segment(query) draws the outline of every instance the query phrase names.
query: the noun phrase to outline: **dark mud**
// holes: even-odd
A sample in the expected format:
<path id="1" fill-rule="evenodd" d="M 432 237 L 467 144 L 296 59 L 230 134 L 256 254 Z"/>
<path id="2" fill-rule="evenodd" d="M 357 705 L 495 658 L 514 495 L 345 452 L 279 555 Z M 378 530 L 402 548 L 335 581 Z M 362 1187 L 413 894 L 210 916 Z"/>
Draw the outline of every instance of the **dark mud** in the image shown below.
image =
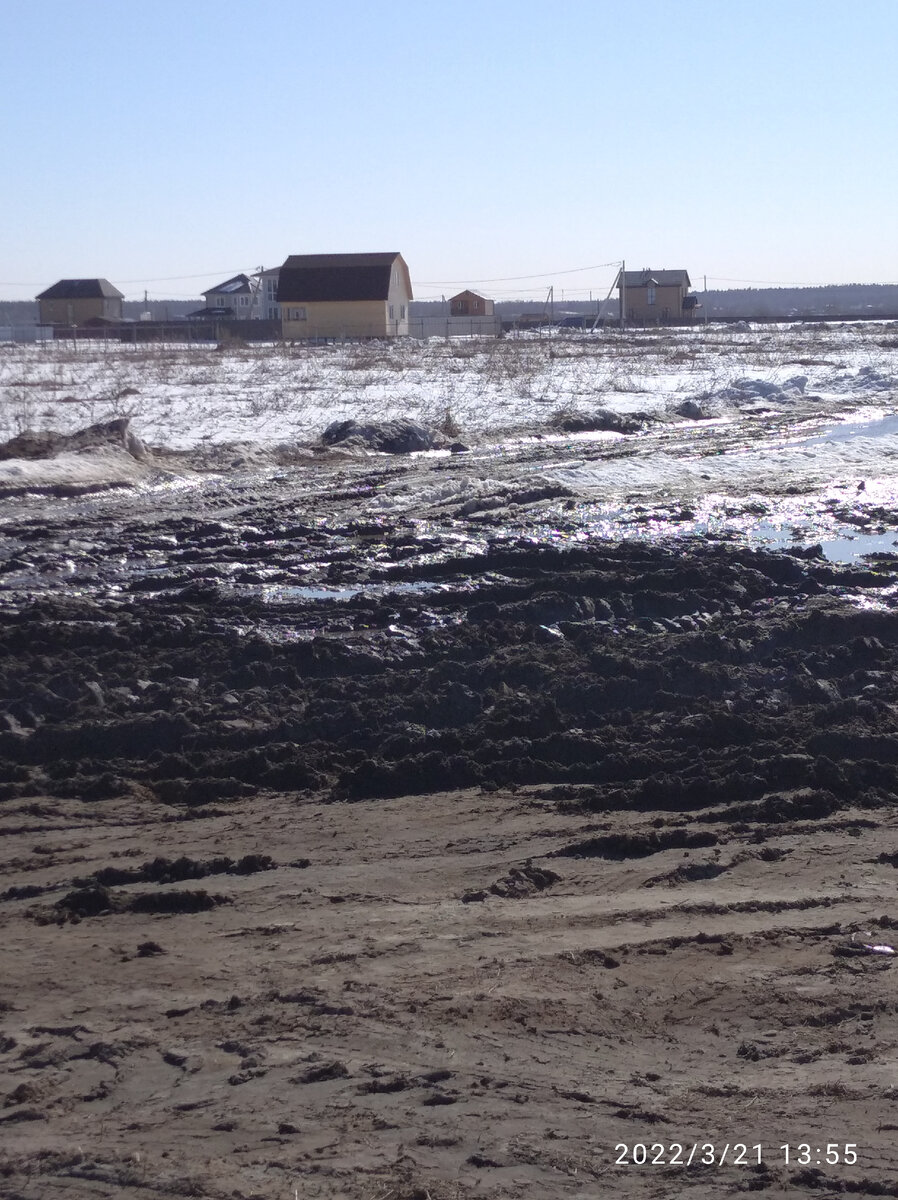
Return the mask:
<path id="1" fill-rule="evenodd" d="M 0 632 L 0 714 L 0 794 L 7 801 L 42 795 L 76 797 L 91 806 L 123 794 L 147 795 L 176 809 L 223 804 L 269 791 L 324 792 L 331 800 L 357 800 L 474 786 L 577 785 L 577 803 L 589 811 L 717 809 L 726 820 L 764 823 L 831 816 L 846 803 L 873 808 L 890 801 L 898 785 L 897 611 L 891 606 L 891 571 L 847 570 L 810 558 L 691 543 L 671 548 L 630 543 L 556 549 L 520 539 L 422 568 L 393 563 L 388 591 L 377 587 L 377 568 L 357 554 L 343 562 L 355 585 L 345 602 L 286 596 L 277 602 L 210 579 L 145 592 L 146 575 L 117 596 L 19 595 Z M 394 559 L 405 540 L 381 528 L 377 537 Z"/>

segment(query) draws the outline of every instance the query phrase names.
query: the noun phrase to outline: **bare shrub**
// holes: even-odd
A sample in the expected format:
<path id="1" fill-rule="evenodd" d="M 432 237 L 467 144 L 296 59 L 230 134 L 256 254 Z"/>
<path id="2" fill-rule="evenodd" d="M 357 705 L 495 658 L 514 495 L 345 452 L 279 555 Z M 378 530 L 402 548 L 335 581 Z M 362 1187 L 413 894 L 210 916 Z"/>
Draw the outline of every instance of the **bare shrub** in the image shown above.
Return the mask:
<path id="1" fill-rule="evenodd" d="M 451 407 L 447 405 L 438 426 L 438 430 L 447 438 L 456 438 L 461 434 L 461 429 L 453 414 Z"/>
<path id="2" fill-rule="evenodd" d="M 229 333 L 224 333 L 219 340 L 216 346 L 216 351 L 220 353 L 228 353 L 238 351 L 244 351 L 250 348 L 248 343 L 243 339 Z"/>

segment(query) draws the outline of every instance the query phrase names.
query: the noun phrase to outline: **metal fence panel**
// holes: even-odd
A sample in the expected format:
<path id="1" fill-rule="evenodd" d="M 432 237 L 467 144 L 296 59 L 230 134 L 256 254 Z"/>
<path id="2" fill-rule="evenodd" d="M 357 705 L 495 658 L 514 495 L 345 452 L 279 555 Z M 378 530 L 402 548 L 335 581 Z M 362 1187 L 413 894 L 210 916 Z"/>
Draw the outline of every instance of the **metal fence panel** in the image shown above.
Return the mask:
<path id="1" fill-rule="evenodd" d="M 53 335 L 52 327 L 37 325 L 9 325 L 0 327 L 0 342 L 26 343 L 31 342 L 52 340 Z"/>
<path id="2" fill-rule="evenodd" d="M 456 337 L 467 336 L 498 337 L 502 328 L 501 318 L 497 316 L 469 317 L 453 317 L 445 315 L 412 318 L 408 320 L 409 336 L 422 339 L 430 337 Z"/>

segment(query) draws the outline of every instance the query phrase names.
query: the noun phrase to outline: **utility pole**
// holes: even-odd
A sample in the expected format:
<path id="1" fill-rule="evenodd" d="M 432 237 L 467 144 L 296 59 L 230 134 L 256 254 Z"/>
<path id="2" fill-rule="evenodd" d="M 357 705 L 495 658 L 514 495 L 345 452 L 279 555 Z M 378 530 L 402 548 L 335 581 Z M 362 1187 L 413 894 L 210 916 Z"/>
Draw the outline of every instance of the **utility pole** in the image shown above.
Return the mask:
<path id="1" fill-rule="evenodd" d="M 255 311 L 257 302 L 262 286 L 262 276 L 264 272 L 264 266 L 260 265 L 255 273 L 250 279 L 250 287 L 249 308 L 247 318 L 251 320 Z"/>
<path id="2" fill-rule="evenodd" d="M 625 271 L 625 260 L 622 260 L 620 271 L 620 324 L 621 331 L 625 328 L 626 314 L 626 294 Z"/>

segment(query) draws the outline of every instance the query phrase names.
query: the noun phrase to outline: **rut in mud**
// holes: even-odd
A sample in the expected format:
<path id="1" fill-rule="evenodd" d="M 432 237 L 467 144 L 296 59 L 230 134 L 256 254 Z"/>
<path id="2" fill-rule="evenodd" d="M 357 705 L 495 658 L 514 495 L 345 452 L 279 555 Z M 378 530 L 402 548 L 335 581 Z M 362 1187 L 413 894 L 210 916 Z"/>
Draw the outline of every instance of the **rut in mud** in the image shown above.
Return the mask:
<path id="1" fill-rule="evenodd" d="M 849 802 L 873 808 L 889 799 L 898 784 L 898 742 L 895 719 L 898 612 L 857 609 L 834 591 L 859 582 L 885 591 L 895 580 L 886 572 L 841 571 L 815 559 L 697 546 L 672 551 L 632 544 L 560 551 L 521 545 L 453 563 L 438 594 L 358 595 L 348 601 L 269 605 L 209 586 L 102 601 L 38 598 L 9 618 L 2 633 L 0 783 L 6 801 L 37 795 L 77 796 L 89 805 L 142 789 L 174 809 L 219 804 L 268 791 L 324 791 L 333 799 L 369 799 L 473 786 L 563 785 L 589 811 L 717 809 L 731 820 L 767 822 L 830 815 Z M 477 569 L 477 589 L 452 588 L 452 575 L 468 581 Z"/>

